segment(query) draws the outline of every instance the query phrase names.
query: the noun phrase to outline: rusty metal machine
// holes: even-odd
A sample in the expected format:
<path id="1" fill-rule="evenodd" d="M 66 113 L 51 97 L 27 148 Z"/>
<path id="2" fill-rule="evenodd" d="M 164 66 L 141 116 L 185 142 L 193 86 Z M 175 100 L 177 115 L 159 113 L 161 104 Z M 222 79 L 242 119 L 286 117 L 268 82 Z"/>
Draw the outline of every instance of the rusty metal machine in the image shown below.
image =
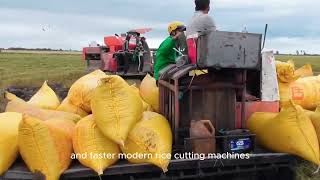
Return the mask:
<path id="1" fill-rule="evenodd" d="M 153 57 L 154 53 L 154 49 L 150 49 L 146 40 L 142 35 L 152 30 L 149 28 L 144 28 L 142 29 L 137 29 L 131 30 L 124 34 L 104 37 L 104 46 L 99 45 L 88 47 L 83 48 L 83 60 L 85 60 L 87 64 L 87 71 L 92 71 L 98 69 L 107 72 L 120 75 L 126 77 L 138 77 L 142 78 L 148 73 L 153 73 L 153 64 L 154 62 Z"/>
<path id="2" fill-rule="evenodd" d="M 196 38 L 194 47 L 188 47 L 189 49 L 195 48 L 196 56 L 196 63 L 185 65 L 181 67 L 175 66 L 162 73 L 161 77 L 166 77 L 159 81 L 160 97 L 160 111 L 170 121 L 174 137 L 175 146 L 178 148 L 186 145 L 190 139 L 188 132 L 191 120 L 210 120 L 217 131 L 223 130 L 246 129 L 246 121 L 253 112 L 262 111 L 278 112 L 279 108 L 278 100 L 274 99 L 266 100 L 261 99 L 263 91 L 261 91 L 262 81 L 262 58 L 261 54 L 262 34 L 230 32 L 216 31 L 218 32 L 203 32 Z M 167 73 L 171 75 L 163 75 Z"/>

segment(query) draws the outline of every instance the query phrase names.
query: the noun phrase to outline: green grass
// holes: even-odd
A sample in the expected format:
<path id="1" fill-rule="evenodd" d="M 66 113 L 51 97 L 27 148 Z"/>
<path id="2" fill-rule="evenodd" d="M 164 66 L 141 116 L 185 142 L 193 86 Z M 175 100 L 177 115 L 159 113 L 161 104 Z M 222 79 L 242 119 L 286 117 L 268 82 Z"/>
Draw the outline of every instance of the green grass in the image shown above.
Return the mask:
<path id="1" fill-rule="evenodd" d="M 38 85 L 47 80 L 51 82 L 67 84 L 71 81 L 83 74 L 85 69 L 85 63 L 81 59 L 81 55 L 49 54 L 28 54 L 6 53 L 0 53 L 0 72 L 1 82 L 0 87 L 3 87 L 11 85 L 23 85 L 21 86 L 30 85 Z"/>
<path id="2" fill-rule="evenodd" d="M 0 53 L 0 88 L 4 88 L 12 85 L 19 86 L 38 86 L 42 84 L 46 79 L 50 82 L 65 84 L 67 87 L 72 82 L 78 78 L 85 73 L 85 62 L 81 60 L 81 54 L 59 54 L 37 53 Z M 315 72 L 320 72 L 320 56 L 297 56 L 281 55 L 276 57 L 276 59 L 282 61 L 286 61 L 291 59 L 295 61 L 297 67 L 301 67 L 305 64 L 309 63 L 312 65 Z"/>
<path id="3" fill-rule="evenodd" d="M 283 55 L 278 55 L 280 56 L 276 56 L 276 60 L 283 61 L 293 60 L 295 62 L 296 68 L 302 67 L 303 65 L 307 64 L 311 64 L 313 68 L 314 73 L 316 74 L 320 74 L 320 56 L 301 56 Z"/>
<path id="4" fill-rule="evenodd" d="M 296 175 L 296 180 L 319 180 L 320 178 L 320 173 L 315 173 L 318 167 L 314 164 L 311 164 L 311 163 L 304 160 L 297 160 L 298 164 L 295 169 Z"/>
<path id="5" fill-rule="evenodd" d="M 28 53 L 23 54 L 19 53 L 0 53 L 0 93 L 2 94 L 5 88 L 12 86 L 19 86 L 38 87 L 47 79 L 49 83 L 53 83 L 62 84 L 68 86 L 80 77 L 85 73 L 85 62 L 81 60 L 81 54 L 59 54 L 37 53 L 32 54 Z M 3 110 L 4 102 L 2 96 L 0 99 L 0 112 L 2 108 Z"/>
<path id="6" fill-rule="evenodd" d="M 4 92 L 2 90 L 10 86 L 26 86 L 39 87 L 46 79 L 50 83 L 54 83 L 63 84 L 66 86 L 68 86 L 85 73 L 85 62 L 81 60 L 81 54 L 77 53 L 53 53 L 39 52 L 35 53 L 11 52 L 2 52 L 0 55 L 0 92 Z M 292 59 L 295 61 L 297 67 L 300 67 L 307 63 L 312 64 L 314 70 L 318 75 L 320 72 L 320 56 L 297 56 L 282 55 L 276 56 L 276 60 L 285 61 Z M 3 101 L 0 97 L 0 111 Z"/>

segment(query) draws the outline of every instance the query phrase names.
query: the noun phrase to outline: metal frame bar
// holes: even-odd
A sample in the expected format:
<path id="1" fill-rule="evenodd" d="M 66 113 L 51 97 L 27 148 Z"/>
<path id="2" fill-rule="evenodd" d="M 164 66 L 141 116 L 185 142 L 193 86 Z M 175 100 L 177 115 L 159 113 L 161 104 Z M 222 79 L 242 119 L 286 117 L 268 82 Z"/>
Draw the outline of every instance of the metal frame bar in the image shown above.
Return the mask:
<path id="1" fill-rule="evenodd" d="M 160 96 L 159 98 L 161 107 L 160 112 L 169 120 L 171 125 L 174 138 L 174 144 L 179 142 L 179 126 L 181 115 L 180 117 L 180 113 L 179 90 L 184 90 L 188 87 L 191 92 L 194 90 L 201 90 L 208 89 L 210 90 L 226 88 L 237 89 L 242 89 L 241 98 L 241 116 L 242 128 L 246 127 L 245 126 L 246 98 L 246 93 L 247 70 L 241 70 L 242 80 L 241 84 L 225 83 L 221 82 L 209 84 L 205 84 L 202 86 L 198 85 L 184 86 L 179 86 L 179 78 L 172 80 L 172 82 L 169 81 L 159 80 Z M 192 95 L 188 98 L 191 98 L 190 104 L 189 105 L 189 109 L 192 109 L 192 104 L 193 104 Z M 173 104 L 173 100 L 174 102 L 174 107 Z"/>
<path id="2" fill-rule="evenodd" d="M 160 169 L 155 166 L 148 164 L 130 164 L 125 161 L 121 161 L 107 169 L 104 173 L 103 177 L 107 177 L 110 176 L 116 178 L 117 175 L 122 175 L 120 178 L 124 176 L 132 176 L 133 179 L 137 178 L 140 179 L 148 179 L 146 175 L 152 174 L 152 179 L 160 179 L 164 178 L 169 179 L 186 179 L 192 177 L 210 177 L 229 174 L 236 174 L 248 172 L 253 172 L 266 170 L 271 168 L 274 169 L 286 167 L 288 170 L 292 170 L 295 158 L 287 154 L 279 153 L 262 153 L 260 154 L 255 154 L 250 156 L 251 158 L 247 160 L 230 160 L 206 159 L 202 161 L 198 159 L 182 160 L 171 160 L 169 167 L 169 172 L 163 174 Z M 70 168 L 64 172 L 60 179 L 93 178 L 98 178 L 97 174 L 89 168 L 83 166 L 78 162 L 72 164 Z M 26 169 L 24 163 L 15 163 L 10 170 L 1 177 L 0 178 L 7 179 L 26 179 L 31 180 L 34 176 L 30 171 Z M 22 168 L 25 170 L 16 170 Z"/>
<path id="3" fill-rule="evenodd" d="M 246 97 L 247 91 L 246 87 L 247 77 L 247 70 L 244 70 L 242 74 L 243 82 L 242 81 L 243 85 L 242 98 L 241 116 L 242 128 L 245 128 L 246 126 L 245 111 L 246 113 Z"/>

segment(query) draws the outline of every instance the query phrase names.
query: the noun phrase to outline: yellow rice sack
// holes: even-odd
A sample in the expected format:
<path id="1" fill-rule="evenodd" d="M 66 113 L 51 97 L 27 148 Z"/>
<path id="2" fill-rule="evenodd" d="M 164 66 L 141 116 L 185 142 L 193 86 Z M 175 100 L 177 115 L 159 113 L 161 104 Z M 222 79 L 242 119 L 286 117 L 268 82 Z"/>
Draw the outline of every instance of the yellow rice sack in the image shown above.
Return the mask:
<path id="1" fill-rule="evenodd" d="M 156 80 L 148 74 L 146 76 L 141 83 L 140 88 L 140 94 L 143 100 L 147 103 L 151 105 L 152 109 L 156 111 L 157 112 L 159 112 L 159 89 L 156 84 Z"/>
<path id="2" fill-rule="evenodd" d="M 305 111 L 308 116 L 312 122 L 313 125 L 317 134 L 317 136 L 320 144 L 320 107 L 318 106 L 315 112 L 311 111 Z"/>
<path id="3" fill-rule="evenodd" d="M 124 154 L 132 155 L 137 153 L 146 157 L 143 159 L 138 159 L 128 158 L 131 156 L 127 156 L 128 161 L 132 163 L 151 163 L 161 168 L 166 173 L 171 157 L 172 145 L 172 134 L 170 126 L 167 120 L 162 115 L 152 112 L 144 112 L 142 120 L 138 122 L 135 126 L 130 132 L 128 137 L 125 143 L 125 146 L 121 148 Z"/>
<path id="4" fill-rule="evenodd" d="M 142 103 L 139 96 L 133 92 L 130 86 L 119 76 L 108 76 L 108 77 L 101 79 L 100 85 L 95 89 L 93 97 L 91 103 L 92 110 L 95 121 L 98 127 L 106 137 L 122 146 L 127 137 L 129 132 L 133 127 L 140 119 L 142 115 L 143 110 Z"/>
<path id="5" fill-rule="evenodd" d="M 300 77 L 295 74 L 295 67 L 293 62 L 292 61 L 284 62 L 276 61 L 276 68 L 278 80 L 279 82 L 286 83 L 293 82 L 299 78 Z"/>
<path id="6" fill-rule="evenodd" d="M 302 77 L 307 77 L 314 76 L 312 68 L 313 67 L 309 64 L 307 64 L 297 70 L 295 71 L 295 75 Z"/>
<path id="7" fill-rule="evenodd" d="M 260 144 L 276 152 L 280 152 L 287 153 L 299 156 L 305 159 L 318 165 L 320 164 L 319 153 L 319 144 L 316 132 L 314 127 L 311 121 L 300 106 L 295 106 L 291 100 L 289 105 L 281 110 L 281 112 L 275 116 L 275 114 L 271 113 L 257 113 L 253 114 L 249 120 L 248 124 L 248 128 L 252 131 L 252 133 L 256 134 L 257 140 Z"/>
<path id="8" fill-rule="evenodd" d="M 281 107 L 285 106 L 291 100 L 293 100 L 295 104 L 302 106 L 304 109 L 313 110 L 320 104 L 320 76 L 315 76 L 311 77 L 300 78 L 296 81 L 291 83 L 279 83 L 280 99 L 280 101 Z"/>
<path id="9" fill-rule="evenodd" d="M 44 122 L 48 125 L 54 127 L 63 131 L 64 131 L 64 133 L 68 135 L 71 140 L 72 138 L 72 134 L 74 130 L 76 124 L 72 121 L 71 120 L 55 119 L 51 119 L 47 121 Z"/>
<path id="10" fill-rule="evenodd" d="M 59 98 L 58 97 L 54 91 L 49 87 L 46 81 L 45 81 L 42 86 L 37 92 L 28 102 L 29 103 L 43 109 L 48 109 L 55 110 L 60 104 Z"/>
<path id="11" fill-rule="evenodd" d="M 80 155 L 78 159 L 81 164 L 92 169 L 100 175 L 102 175 L 104 170 L 113 164 L 118 161 L 118 154 L 120 153 L 120 149 L 117 144 L 106 138 L 98 128 L 95 123 L 92 115 L 89 115 L 78 122 L 76 126 L 75 130 L 73 134 L 73 146 L 76 154 Z M 99 157 L 99 155 L 105 155 L 105 157 Z"/>
<path id="12" fill-rule="evenodd" d="M 132 89 L 134 93 L 138 94 L 138 95 L 140 98 L 143 104 L 143 110 L 146 111 L 153 111 L 152 107 L 141 98 L 139 90 L 136 86 L 135 84 L 130 86 Z"/>
<path id="13" fill-rule="evenodd" d="M 18 155 L 18 130 L 19 124 L 22 119 L 22 114 L 18 113 L 11 112 L 8 112 L 4 113 L 0 113 L 0 176 L 7 171 L 16 159 Z"/>
<path id="14" fill-rule="evenodd" d="M 84 116 L 90 115 L 88 113 L 79 107 L 74 105 L 70 102 L 69 98 L 65 98 L 60 105 L 60 106 L 55 110 L 60 111 L 68 112 L 80 115 L 82 117 L 86 117 Z"/>
<path id="15" fill-rule="evenodd" d="M 39 172 L 45 176 L 47 180 L 58 180 L 61 174 L 67 169 L 71 162 L 72 144 L 71 138 L 63 131 L 55 127 L 50 125 L 45 122 L 27 115 L 24 115 L 22 120 L 19 126 L 19 133 L 18 138 L 19 150 L 22 157 L 24 161 L 27 165 L 31 172 Z"/>
<path id="16" fill-rule="evenodd" d="M 91 101 L 93 94 L 94 89 L 98 86 L 98 83 L 101 78 L 104 78 L 108 76 L 105 73 L 100 70 L 97 70 L 93 72 L 82 77 L 78 80 L 71 86 L 67 96 L 71 103 L 76 106 L 84 110 L 88 113 L 92 112 L 91 111 Z"/>
<path id="17" fill-rule="evenodd" d="M 42 109 L 27 103 L 21 99 L 10 93 L 6 92 L 5 95 L 6 97 L 9 101 L 6 107 L 6 112 L 15 112 L 29 115 L 44 121 L 56 118 L 57 119 L 71 120 L 75 122 L 79 121 L 81 118 L 80 116 L 72 113 L 58 111 L 52 110 L 48 110 Z"/>

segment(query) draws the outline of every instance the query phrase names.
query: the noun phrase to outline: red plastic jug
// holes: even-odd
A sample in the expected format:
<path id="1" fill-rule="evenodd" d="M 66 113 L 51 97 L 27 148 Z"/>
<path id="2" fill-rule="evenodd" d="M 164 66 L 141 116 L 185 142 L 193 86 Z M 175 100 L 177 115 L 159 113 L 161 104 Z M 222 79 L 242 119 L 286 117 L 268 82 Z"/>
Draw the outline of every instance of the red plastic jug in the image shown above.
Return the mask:
<path id="1" fill-rule="evenodd" d="M 191 144 L 193 153 L 204 153 L 202 154 L 214 153 L 216 150 L 215 130 L 210 120 L 203 120 L 197 121 L 193 120 L 191 121 L 190 132 Z"/>

